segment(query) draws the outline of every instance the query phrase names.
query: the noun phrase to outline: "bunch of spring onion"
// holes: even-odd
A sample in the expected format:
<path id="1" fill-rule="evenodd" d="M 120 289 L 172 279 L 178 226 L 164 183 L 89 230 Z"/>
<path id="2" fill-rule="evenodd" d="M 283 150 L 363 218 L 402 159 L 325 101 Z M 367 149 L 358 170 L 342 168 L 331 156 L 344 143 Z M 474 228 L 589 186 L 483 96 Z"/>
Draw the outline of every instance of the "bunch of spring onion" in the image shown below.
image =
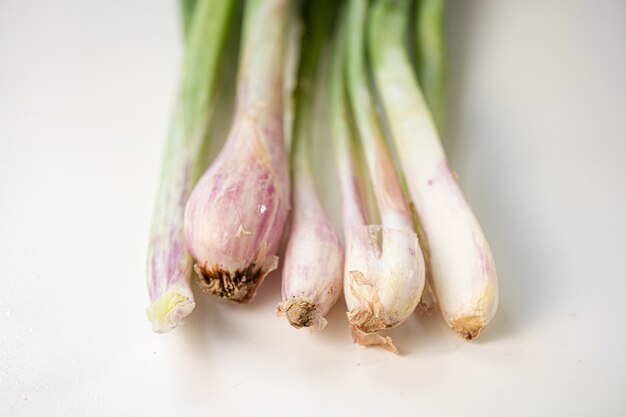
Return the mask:
<path id="1" fill-rule="evenodd" d="M 214 98 L 215 70 L 234 1 L 184 0 L 189 43 L 179 105 L 175 114 L 153 228 L 148 276 L 152 305 L 147 310 L 157 332 L 174 328 L 194 306 L 189 282 L 193 257 L 203 289 L 237 303 L 248 303 L 267 274 L 277 267 L 277 253 L 291 204 L 293 209 L 282 280 L 282 300 L 277 309 L 295 327 L 324 328 L 326 314 L 335 303 L 343 287 L 350 329 L 355 343 L 378 346 L 397 353 L 393 340 L 380 332 L 403 324 L 419 306 L 432 307 L 431 284 L 444 319 L 456 333 L 468 339 L 476 337 L 494 315 L 498 296 L 495 266 L 488 244 L 447 163 L 437 130 L 443 121 L 445 78 L 442 23 L 443 0 L 417 0 L 415 19 L 411 19 L 411 0 L 346 0 L 332 29 L 337 2 L 330 0 L 303 0 L 305 21 L 297 79 L 291 151 L 288 158 L 284 138 L 284 58 L 290 4 L 288 0 L 247 0 L 245 4 L 240 69 L 237 84 L 237 102 L 231 131 L 220 154 L 191 191 L 198 172 L 202 144 Z M 319 201 L 312 172 L 312 146 L 315 103 L 326 89 L 341 198 L 345 252 Z M 324 84 L 319 74 L 326 44 L 331 47 L 329 85 Z M 407 41 L 411 34 L 410 22 L 415 22 L 417 72 L 412 65 Z"/>

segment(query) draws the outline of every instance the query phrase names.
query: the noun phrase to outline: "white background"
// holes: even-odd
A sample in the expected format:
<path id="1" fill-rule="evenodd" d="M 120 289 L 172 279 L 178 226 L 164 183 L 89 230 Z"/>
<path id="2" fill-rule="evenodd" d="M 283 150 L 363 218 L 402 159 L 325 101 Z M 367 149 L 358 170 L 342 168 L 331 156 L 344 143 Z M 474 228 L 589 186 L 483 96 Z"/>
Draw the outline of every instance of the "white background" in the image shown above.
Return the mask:
<path id="1" fill-rule="evenodd" d="M 342 302 L 331 312 L 329 328 L 320 334 L 294 330 L 272 313 L 279 298 L 279 277 L 267 281 L 252 305 L 241 307 L 198 294 L 198 306 L 186 325 L 167 335 L 153 335 L 143 310 L 147 303 L 144 264 L 149 223 L 182 50 L 176 1 L 0 1 L 0 416 L 330 415 L 547 416 L 626 416 L 626 1 L 450 0 L 447 20 L 451 60 L 450 108 L 445 143 L 461 183 L 488 236 L 497 261 L 501 292 L 500 310 L 480 339 L 469 344 L 450 334 L 439 317 L 415 318 L 391 333 L 402 355 L 352 345 Z"/>

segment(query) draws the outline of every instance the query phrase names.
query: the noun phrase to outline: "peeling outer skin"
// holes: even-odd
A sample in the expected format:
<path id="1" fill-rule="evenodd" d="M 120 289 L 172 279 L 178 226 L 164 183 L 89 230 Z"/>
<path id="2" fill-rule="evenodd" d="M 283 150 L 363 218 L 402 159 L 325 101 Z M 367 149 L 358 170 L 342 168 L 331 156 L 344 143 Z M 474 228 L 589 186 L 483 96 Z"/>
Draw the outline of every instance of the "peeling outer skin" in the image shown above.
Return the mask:
<path id="1" fill-rule="evenodd" d="M 359 289 L 363 287 L 373 287 L 367 281 L 363 274 L 359 271 L 350 271 L 349 273 L 352 279 L 352 283 L 350 287 L 352 295 L 359 301 L 359 309 L 354 309 L 347 313 L 350 325 L 366 333 L 370 333 L 390 328 L 400 323 L 398 322 L 389 323 L 386 319 L 382 317 L 385 308 L 381 305 L 377 292 L 370 296 L 362 296 Z"/>
<path id="2" fill-rule="evenodd" d="M 350 288 L 352 295 L 359 301 L 359 308 L 351 310 L 347 314 L 351 330 L 353 341 L 364 346 L 378 346 L 397 354 L 398 351 L 392 341 L 391 337 L 378 334 L 375 332 L 395 327 L 402 322 L 390 322 L 381 317 L 384 311 L 377 294 L 365 297 L 360 294 L 359 289 L 369 289 L 363 287 L 372 287 L 364 276 L 360 271 L 350 271 L 349 274 L 352 280 Z"/>
<path id="3" fill-rule="evenodd" d="M 380 347 L 395 354 L 399 354 L 399 352 L 393 343 L 391 337 L 387 336 L 383 336 L 379 334 L 364 333 L 354 327 L 351 327 L 351 331 L 352 337 L 354 342 L 359 344 L 363 346 L 375 346 Z"/>
<path id="4" fill-rule="evenodd" d="M 393 352 L 391 338 L 381 336 L 374 333 L 398 326 L 411 316 L 416 308 L 423 292 L 424 278 L 424 269 L 419 267 L 416 258 L 418 245 L 415 233 L 411 238 L 392 228 L 370 225 L 353 232 L 346 257 L 346 267 L 344 285 L 344 292 L 348 309 L 347 313 L 353 336 L 355 342 L 366 345 L 378 345 Z M 382 236 L 382 246 L 378 238 Z M 380 231 L 386 232 L 381 236 Z"/>
<path id="5" fill-rule="evenodd" d="M 265 262 L 261 268 L 257 268 L 255 263 L 253 263 L 243 270 L 239 270 L 232 272 L 222 269 L 219 265 L 215 265 L 209 268 L 200 266 L 197 264 L 193 267 L 201 278 L 200 285 L 202 289 L 220 297 L 236 303 L 244 304 L 250 302 L 255 295 L 258 288 L 269 273 L 277 268 L 278 264 L 278 256 L 271 256 L 266 258 Z"/>
<path id="6" fill-rule="evenodd" d="M 327 320 L 323 316 L 318 309 L 315 304 L 308 300 L 294 297 L 279 304 L 276 311 L 278 315 L 285 315 L 291 325 L 295 328 L 310 327 L 312 331 L 314 329 L 319 331 L 323 330 L 327 324 Z"/>

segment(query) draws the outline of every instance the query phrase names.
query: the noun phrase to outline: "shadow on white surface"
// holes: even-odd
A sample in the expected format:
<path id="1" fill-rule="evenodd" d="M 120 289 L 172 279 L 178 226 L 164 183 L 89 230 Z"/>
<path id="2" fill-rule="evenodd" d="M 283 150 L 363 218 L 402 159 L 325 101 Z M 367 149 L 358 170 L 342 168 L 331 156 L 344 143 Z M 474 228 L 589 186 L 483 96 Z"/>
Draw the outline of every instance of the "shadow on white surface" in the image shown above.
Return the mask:
<path id="1" fill-rule="evenodd" d="M 352 349 L 368 356 L 370 351 L 379 351 L 384 355 L 392 355 L 377 348 L 363 347 L 353 344 L 348 325 L 345 302 L 342 296 L 327 316 L 328 324 L 322 332 L 312 332 L 307 329 L 294 329 L 289 325 L 284 317 L 275 316 L 275 308 L 280 300 L 280 276 L 273 272 L 259 289 L 257 296 L 250 304 L 240 305 L 228 302 L 209 294 L 204 293 L 195 285 L 196 308 L 188 318 L 184 325 L 174 331 L 172 336 L 180 341 L 176 343 L 176 349 L 181 348 L 197 360 L 210 360 L 215 346 L 224 346 L 225 342 L 246 345 L 252 343 L 256 336 L 247 332 L 264 332 L 263 329 L 249 329 L 257 325 L 267 326 L 267 337 L 299 351 L 303 349 L 302 343 L 306 344 L 308 349 Z M 465 342 L 454 335 L 449 329 L 437 311 L 430 316 L 415 313 L 401 326 L 383 333 L 392 337 L 402 356 L 444 353 L 460 349 Z M 503 329 L 498 326 L 498 321 L 494 320 L 494 326 L 489 328 L 481 338 L 489 339 L 500 336 Z"/>

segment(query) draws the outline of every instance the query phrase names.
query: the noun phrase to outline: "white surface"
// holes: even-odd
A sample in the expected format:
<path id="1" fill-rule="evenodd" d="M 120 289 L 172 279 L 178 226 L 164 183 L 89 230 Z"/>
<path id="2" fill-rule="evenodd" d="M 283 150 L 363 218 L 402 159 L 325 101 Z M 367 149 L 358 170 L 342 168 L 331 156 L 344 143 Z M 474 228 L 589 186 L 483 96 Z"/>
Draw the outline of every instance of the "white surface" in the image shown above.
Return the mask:
<path id="1" fill-rule="evenodd" d="M 626 301 L 626 116 L 626 3 L 622 1 L 449 1 L 452 78 L 447 147 L 462 184 L 490 240 L 499 270 L 501 299 L 498 315 L 478 341 L 467 344 L 449 333 L 440 318 L 415 318 L 393 333 L 402 356 L 352 345 L 341 303 L 331 312 L 329 329 L 318 335 L 293 330 L 273 313 L 278 297 L 279 279 L 265 283 L 253 304 L 243 308 L 198 295 L 199 305 L 185 326 L 167 335 L 153 335 L 145 318 L 144 258 L 150 215 L 181 50 L 176 1 L 1 1 L 0 8 L 0 416 L 12 416 L 319 415 L 626 416 Z"/>

